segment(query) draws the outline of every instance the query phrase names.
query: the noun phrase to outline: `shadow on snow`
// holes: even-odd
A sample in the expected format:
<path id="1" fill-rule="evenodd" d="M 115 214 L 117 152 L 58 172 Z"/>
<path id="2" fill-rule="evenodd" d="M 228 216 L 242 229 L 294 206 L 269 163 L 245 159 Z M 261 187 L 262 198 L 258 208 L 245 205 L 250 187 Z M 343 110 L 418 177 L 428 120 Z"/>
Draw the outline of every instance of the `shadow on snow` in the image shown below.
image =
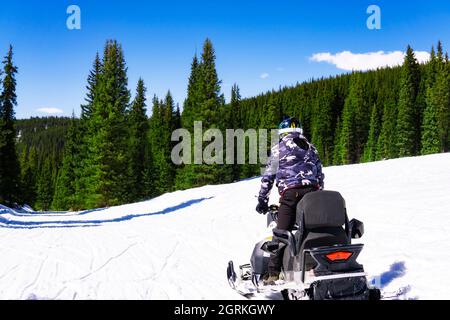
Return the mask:
<path id="1" fill-rule="evenodd" d="M 56 228 L 91 227 L 100 226 L 106 223 L 119 222 L 131 220 L 135 218 L 157 215 L 163 215 L 174 212 L 176 211 L 204 201 L 214 197 L 209 197 L 207 198 L 202 198 L 186 201 L 174 206 L 168 207 L 162 210 L 156 212 L 139 214 L 131 214 L 111 219 L 93 220 L 78 220 L 56 221 L 19 221 L 9 220 L 0 216 L 0 227 L 6 228 L 21 229 L 48 228 Z M 102 209 L 96 209 L 79 213 L 78 215 L 83 215 L 95 211 L 104 210 Z"/>
<path id="2" fill-rule="evenodd" d="M 371 285 L 375 285 L 380 287 L 380 289 L 384 288 L 389 285 L 392 281 L 405 275 L 406 273 L 406 269 L 405 262 L 401 261 L 402 262 L 396 262 L 391 265 L 389 270 L 385 272 L 384 272 L 378 276 L 375 276 L 371 281 Z"/>

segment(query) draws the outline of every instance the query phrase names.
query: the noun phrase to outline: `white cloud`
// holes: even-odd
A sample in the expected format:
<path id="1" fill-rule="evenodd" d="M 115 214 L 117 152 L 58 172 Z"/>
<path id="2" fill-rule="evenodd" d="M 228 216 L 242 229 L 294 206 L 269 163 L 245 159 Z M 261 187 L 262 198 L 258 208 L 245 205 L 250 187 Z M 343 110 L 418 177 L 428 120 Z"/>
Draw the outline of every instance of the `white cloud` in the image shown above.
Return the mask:
<path id="1" fill-rule="evenodd" d="M 58 108 L 40 108 L 36 110 L 43 113 L 52 114 L 59 114 L 63 113 L 63 110 L 62 110 Z"/>
<path id="2" fill-rule="evenodd" d="M 381 67 L 402 65 L 404 59 L 405 53 L 401 51 L 384 52 L 384 51 L 361 53 L 353 53 L 349 51 L 343 51 L 335 54 L 327 53 L 316 53 L 310 57 L 310 61 L 321 62 L 326 62 L 334 65 L 339 69 L 350 71 L 354 70 L 357 71 L 363 71 L 376 69 Z M 429 59 L 430 55 L 428 52 L 420 51 L 416 51 L 415 56 L 420 63 L 425 62 Z"/>
<path id="3" fill-rule="evenodd" d="M 262 73 L 260 76 L 260 78 L 264 80 L 265 79 L 269 78 L 269 74 L 267 73 Z"/>
<path id="4" fill-rule="evenodd" d="M 275 69 L 279 72 L 285 71 L 284 70 L 284 68 L 283 67 L 279 67 Z"/>

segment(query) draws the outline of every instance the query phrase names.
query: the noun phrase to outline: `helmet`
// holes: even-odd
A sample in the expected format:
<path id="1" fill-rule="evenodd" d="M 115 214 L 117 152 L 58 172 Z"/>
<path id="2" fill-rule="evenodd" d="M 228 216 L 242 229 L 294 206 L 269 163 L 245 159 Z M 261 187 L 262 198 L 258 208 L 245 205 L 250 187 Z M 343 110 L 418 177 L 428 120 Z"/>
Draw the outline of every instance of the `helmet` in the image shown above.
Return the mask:
<path id="1" fill-rule="evenodd" d="M 297 118 L 293 117 L 284 117 L 278 128 L 279 129 L 278 131 L 279 135 L 287 133 L 296 132 L 303 134 L 303 130 L 301 124 Z"/>

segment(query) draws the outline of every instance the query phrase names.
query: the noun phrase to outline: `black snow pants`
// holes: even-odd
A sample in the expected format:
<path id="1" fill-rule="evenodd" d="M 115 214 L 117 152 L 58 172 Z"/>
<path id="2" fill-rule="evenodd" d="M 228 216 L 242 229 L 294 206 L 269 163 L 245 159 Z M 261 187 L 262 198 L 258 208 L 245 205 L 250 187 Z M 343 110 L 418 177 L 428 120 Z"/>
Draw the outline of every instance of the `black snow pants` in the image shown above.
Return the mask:
<path id="1" fill-rule="evenodd" d="M 318 190 L 314 187 L 303 187 L 301 188 L 295 188 L 289 189 L 284 192 L 280 198 L 280 204 L 278 214 L 277 229 L 291 231 L 295 225 L 296 215 L 296 209 L 298 202 L 302 199 L 304 195 L 312 191 Z M 284 248 L 279 250 L 276 254 L 272 254 L 269 261 L 268 270 L 270 272 L 280 272 L 281 270 Z"/>

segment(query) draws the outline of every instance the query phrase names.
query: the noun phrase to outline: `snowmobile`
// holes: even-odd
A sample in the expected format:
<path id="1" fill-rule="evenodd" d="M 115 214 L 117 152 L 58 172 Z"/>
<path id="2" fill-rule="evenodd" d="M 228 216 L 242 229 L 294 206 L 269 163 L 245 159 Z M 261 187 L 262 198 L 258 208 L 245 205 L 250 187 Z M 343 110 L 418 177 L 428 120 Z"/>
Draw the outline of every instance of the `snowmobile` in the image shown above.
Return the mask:
<path id="1" fill-rule="evenodd" d="M 322 190 L 306 194 L 297 206 L 295 227 L 292 231 L 277 230 L 276 225 L 278 206 L 274 205 L 269 206 L 268 221 L 268 229 L 273 231 L 273 236 L 256 243 L 249 264 L 239 266 L 239 275 L 234 269 L 233 260 L 228 263 L 227 274 L 228 282 L 232 288 L 247 298 L 262 296 L 270 298 L 275 298 L 281 294 L 281 298 L 288 300 L 379 300 L 381 296 L 380 290 L 370 285 L 362 265 L 357 262 L 358 256 L 363 248 L 363 244 L 351 244 L 351 240 L 360 238 L 364 233 L 364 226 L 362 222 L 355 219 L 349 221 L 346 210 L 345 201 L 339 192 Z M 282 270 L 279 280 L 270 285 L 263 285 L 262 277 L 268 270 L 269 256 L 283 250 Z"/>

